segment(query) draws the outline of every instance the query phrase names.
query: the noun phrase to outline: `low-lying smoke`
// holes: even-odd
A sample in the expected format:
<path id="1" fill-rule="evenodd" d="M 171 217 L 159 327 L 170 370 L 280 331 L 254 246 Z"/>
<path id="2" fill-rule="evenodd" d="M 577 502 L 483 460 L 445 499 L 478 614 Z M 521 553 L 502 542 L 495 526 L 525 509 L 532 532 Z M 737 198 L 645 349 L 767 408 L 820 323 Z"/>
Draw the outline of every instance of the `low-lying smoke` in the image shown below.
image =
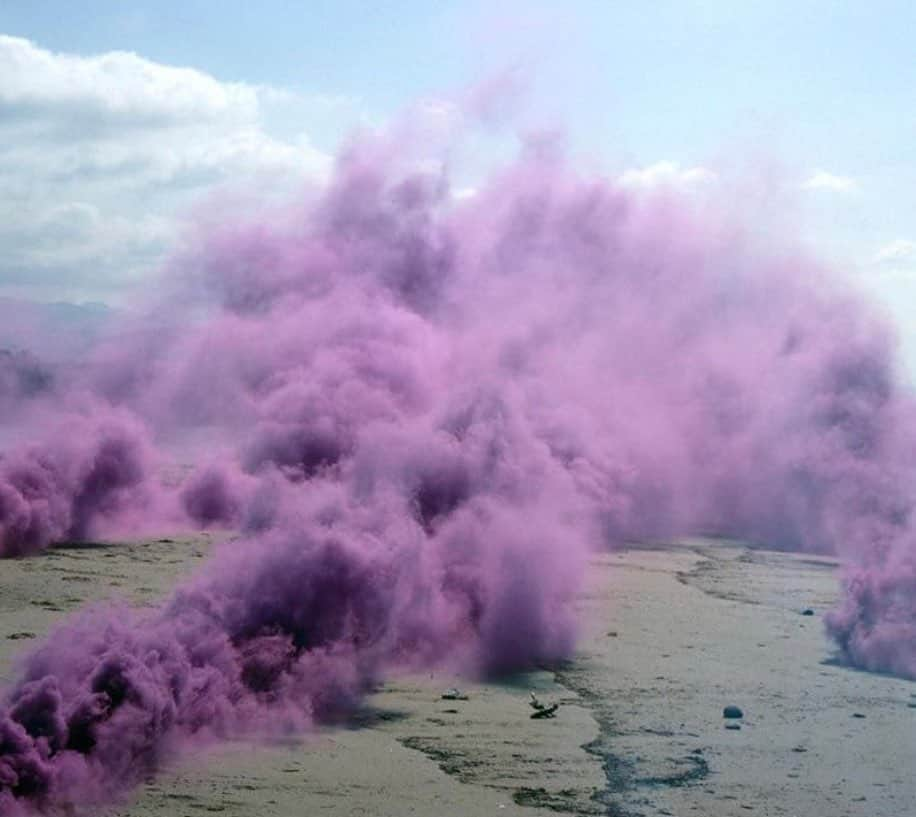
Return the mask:
<path id="1" fill-rule="evenodd" d="M 62 411 L 49 418 L 50 426 L 41 441 L 18 448 L 0 456 L 0 557 L 24 556 L 42 549 L 53 542 L 86 540 L 105 522 L 128 518 L 144 505 L 145 487 L 153 458 L 143 431 L 133 419 L 122 412 L 102 407 L 92 407 L 90 416 Z"/>
<path id="2" fill-rule="evenodd" d="M 576 633 L 571 608 L 589 549 L 695 532 L 738 537 L 779 548 L 839 553 L 854 566 L 829 628 L 848 661 L 916 678 L 916 575 L 911 518 L 914 406 L 895 376 L 892 339 L 883 321 L 814 263 L 788 248 L 762 248 L 668 192 L 643 194 L 575 174 L 556 158 L 534 153 L 456 204 L 442 176 L 410 169 L 393 149 L 373 147 L 344 154 L 327 190 L 285 214 L 211 230 L 176 258 L 165 280 L 165 304 L 108 339 L 73 386 L 94 395 L 96 419 L 5 453 L 0 463 L 0 556 L 31 554 L 57 541 L 164 523 L 239 529 L 245 537 L 222 546 L 206 568 L 151 614 L 98 610 L 66 622 L 26 661 L 0 712 L 0 812 L 88 805 L 116 796 L 147 774 L 167 751 L 236 734 L 297 730 L 344 713 L 381 672 L 446 662 L 468 672 L 501 673 L 570 655 Z M 200 467 L 173 490 L 159 483 L 167 449 L 197 434 L 212 442 Z M 158 462 L 144 439 L 159 441 Z"/>

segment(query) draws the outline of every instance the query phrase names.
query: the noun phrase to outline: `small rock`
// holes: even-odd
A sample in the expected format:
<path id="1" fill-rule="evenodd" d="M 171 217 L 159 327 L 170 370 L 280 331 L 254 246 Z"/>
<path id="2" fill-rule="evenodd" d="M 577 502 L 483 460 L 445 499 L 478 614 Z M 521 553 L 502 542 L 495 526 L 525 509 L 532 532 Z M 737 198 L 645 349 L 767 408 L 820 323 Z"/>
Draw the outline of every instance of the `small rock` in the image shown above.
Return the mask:
<path id="1" fill-rule="evenodd" d="M 25 631 L 15 632 L 6 637 L 10 640 L 16 640 L 31 639 L 35 637 L 34 633 L 29 632 Z"/>
<path id="2" fill-rule="evenodd" d="M 615 638 L 619 636 L 617 631 L 610 631 L 608 632 L 607 633 L 607 637 Z"/>
<path id="3" fill-rule="evenodd" d="M 737 723 L 725 723 L 725 729 L 730 730 L 741 730 L 741 724 Z"/>
<path id="4" fill-rule="evenodd" d="M 804 753 L 808 751 L 806 747 L 800 745 L 798 746 L 793 747 L 792 751 L 798 753 Z"/>
<path id="5" fill-rule="evenodd" d="M 866 714 L 856 712 L 852 714 L 852 717 L 855 718 L 864 719 L 866 716 Z"/>
<path id="6" fill-rule="evenodd" d="M 739 707 L 732 705 L 728 705 L 723 710 L 723 717 L 727 719 L 738 719 L 743 718 L 743 711 Z"/>
<path id="7" fill-rule="evenodd" d="M 814 610 L 810 608 L 807 608 L 802 611 L 801 615 L 806 616 L 812 616 L 815 614 Z"/>
<path id="8" fill-rule="evenodd" d="M 440 696 L 445 700 L 464 701 L 468 700 L 468 696 L 456 688 L 450 688 Z"/>

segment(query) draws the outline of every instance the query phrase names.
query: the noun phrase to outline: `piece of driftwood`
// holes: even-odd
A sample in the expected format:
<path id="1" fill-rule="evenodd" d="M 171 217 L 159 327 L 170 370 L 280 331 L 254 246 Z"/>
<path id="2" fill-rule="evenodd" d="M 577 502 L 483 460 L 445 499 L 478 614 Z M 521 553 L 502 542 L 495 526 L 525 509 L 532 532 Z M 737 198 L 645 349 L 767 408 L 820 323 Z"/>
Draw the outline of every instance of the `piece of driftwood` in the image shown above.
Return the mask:
<path id="1" fill-rule="evenodd" d="M 557 703 L 546 705 L 539 701 L 534 692 L 530 693 L 531 699 L 529 704 L 535 711 L 530 717 L 533 719 L 538 719 L 553 718 L 559 707 Z"/>
<path id="2" fill-rule="evenodd" d="M 553 718 L 560 705 L 558 704 L 552 704 L 535 711 L 530 717 L 533 719 Z"/>

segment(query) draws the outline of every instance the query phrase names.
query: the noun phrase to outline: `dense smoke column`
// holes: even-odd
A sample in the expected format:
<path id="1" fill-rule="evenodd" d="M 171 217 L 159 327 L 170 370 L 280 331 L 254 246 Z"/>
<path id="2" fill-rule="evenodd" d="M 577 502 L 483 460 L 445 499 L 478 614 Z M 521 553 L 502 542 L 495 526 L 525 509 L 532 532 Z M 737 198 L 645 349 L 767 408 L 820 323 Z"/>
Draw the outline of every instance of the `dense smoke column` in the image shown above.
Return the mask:
<path id="1" fill-rule="evenodd" d="M 88 415 L 58 410 L 49 418 L 51 428 L 42 441 L 14 448 L 0 456 L 0 557 L 13 557 L 33 554 L 56 542 L 85 540 L 96 532 L 98 525 L 135 516 L 144 505 L 144 484 L 148 478 L 153 458 L 143 429 L 127 414 L 94 405 Z"/>
<path id="2" fill-rule="evenodd" d="M 465 671 L 491 673 L 555 660 L 569 653 L 575 633 L 569 605 L 578 582 L 576 531 L 526 500 L 496 501 L 478 485 L 476 497 L 465 489 L 468 476 L 451 462 L 447 444 L 428 437 L 405 457 L 425 459 L 408 492 L 393 491 L 373 455 L 336 479 L 318 477 L 305 498 L 295 489 L 295 506 L 275 513 L 271 531 L 223 546 L 209 565 L 152 614 L 102 608 L 66 622 L 24 663 L 20 679 L 8 693 L 0 717 L 0 812 L 14 814 L 27 807 L 50 811 L 66 806 L 88 807 L 119 796 L 154 769 L 163 754 L 235 735 L 295 732 L 348 713 L 370 683 L 386 670 L 448 664 Z M 502 469 L 504 463 L 469 463 L 466 468 Z M 532 503 L 541 492 L 532 487 Z"/>
<path id="3" fill-rule="evenodd" d="M 88 806 L 119 794 L 152 770 L 163 752 L 189 740 L 205 740 L 252 730 L 299 730 L 342 709 L 361 692 L 376 662 L 371 651 L 386 625 L 382 595 L 391 589 L 377 584 L 368 560 L 334 537 L 313 540 L 305 532 L 297 542 L 259 542 L 234 555 L 232 575 L 214 575 L 182 590 L 165 609 L 144 619 L 118 611 L 99 611 L 67 623 L 30 657 L 0 719 L 0 806 L 5 814 L 30 806 L 51 810 L 70 804 Z"/>
<path id="4" fill-rule="evenodd" d="M 575 635 L 571 606 L 588 549 L 696 532 L 733 536 L 780 548 L 839 553 L 857 566 L 831 628 L 848 658 L 861 665 L 913 676 L 914 580 L 910 515 L 914 470 L 913 405 L 895 379 L 891 341 L 881 320 L 798 252 L 761 248 L 668 193 L 638 194 L 574 175 L 557 160 L 531 155 L 457 206 L 441 176 L 412 170 L 391 151 L 355 148 L 320 197 L 270 219 L 211 230 L 175 261 L 164 304 L 99 350 L 81 386 L 138 432 L 160 441 L 204 436 L 210 443 L 202 464 L 162 503 L 137 502 L 137 492 L 160 490 L 125 436 L 101 430 L 74 448 L 49 443 L 15 451 L 1 460 L 3 555 L 16 555 L 120 523 L 142 504 L 146 515 L 181 513 L 189 523 L 244 531 L 156 612 L 140 617 L 102 611 L 66 623 L 27 662 L 0 715 L 0 804 L 5 809 L 94 803 L 117 795 L 155 766 L 163 753 L 233 734 L 301 729 L 347 710 L 370 681 L 385 671 L 448 662 L 467 672 L 505 672 L 570 655 Z"/>

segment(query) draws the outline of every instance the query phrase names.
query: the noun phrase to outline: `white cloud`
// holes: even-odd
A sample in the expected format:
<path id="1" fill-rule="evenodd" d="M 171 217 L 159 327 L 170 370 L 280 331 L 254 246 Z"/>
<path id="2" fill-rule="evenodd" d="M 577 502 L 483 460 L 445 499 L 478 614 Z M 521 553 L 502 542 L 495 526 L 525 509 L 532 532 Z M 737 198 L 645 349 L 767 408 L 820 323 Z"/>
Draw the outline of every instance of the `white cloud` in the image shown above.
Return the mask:
<path id="1" fill-rule="evenodd" d="M 310 102 L 281 89 L 221 81 L 201 71 L 158 64 L 131 53 L 113 52 L 89 57 L 52 53 L 24 39 L 0 35 L 0 247 L 0 294 L 44 298 L 112 298 L 162 261 L 177 231 L 177 215 L 204 196 L 224 188 L 257 186 L 259 190 L 289 191 L 308 179 L 323 179 L 329 171 L 332 159 L 286 123 L 287 136 L 279 139 L 268 130 L 266 121 L 277 108 L 302 111 Z M 316 103 L 322 109 L 331 103 L 321 96 Z"/>
<path id="2" fill-rule="evenodd" d="M 661 161 L 642 168 L 634 168 L 624 171 L 618 178 L 618 183 L 626 187 L 643 188 L 671 187 L 678 188 L 692 187 L 705 184 L 715 180 L 716 175 L 713 171 L 699 166 L 687 168 L 682 168 L 677 162 L 667 161 Z"/>
<path id="3" fill-rule="evenodd" d="M 849 193 L 858 190 L 858 185 L 854 178 L 832 174 L 825 171 L 817 170 L 802 183 L 802 188 L 807 190 L 822 191 L 837 193 Z"/>
<path id="4" fill-rule="evenodd" d="M 57 116 L 62 106 L 77 112 L 117 120 L 152 122 L 181 121 L 190 116 L 212 120 L 250 120 L 258 116 L 259 95 L 269 91 L 240 83 L 223 83 L 198 70 L 167 66 L 146 60 L 130 52 L 112 52 L 92 57 L 84 57 L 52 53 L 37 47 L 28 40 L 0 34 L 0 104 L 7 108 L 20 109 Z"/>
<path id="5" fill-rule="evenodd" d="M 877 265 L 893 265 L 909 263 L 916 263 L 916 241 L 901 239 L 897 239 L 879 248 L 872 259 L 873 263 Z"/>
<path id="6" fill-rule="evenodd" d="M 452 198 L 456 201 L 465 201 L 473 198 L 478 195 L 478 188 L 471 186 L 465 186 L 455 189 L 452 193 Z"/>

